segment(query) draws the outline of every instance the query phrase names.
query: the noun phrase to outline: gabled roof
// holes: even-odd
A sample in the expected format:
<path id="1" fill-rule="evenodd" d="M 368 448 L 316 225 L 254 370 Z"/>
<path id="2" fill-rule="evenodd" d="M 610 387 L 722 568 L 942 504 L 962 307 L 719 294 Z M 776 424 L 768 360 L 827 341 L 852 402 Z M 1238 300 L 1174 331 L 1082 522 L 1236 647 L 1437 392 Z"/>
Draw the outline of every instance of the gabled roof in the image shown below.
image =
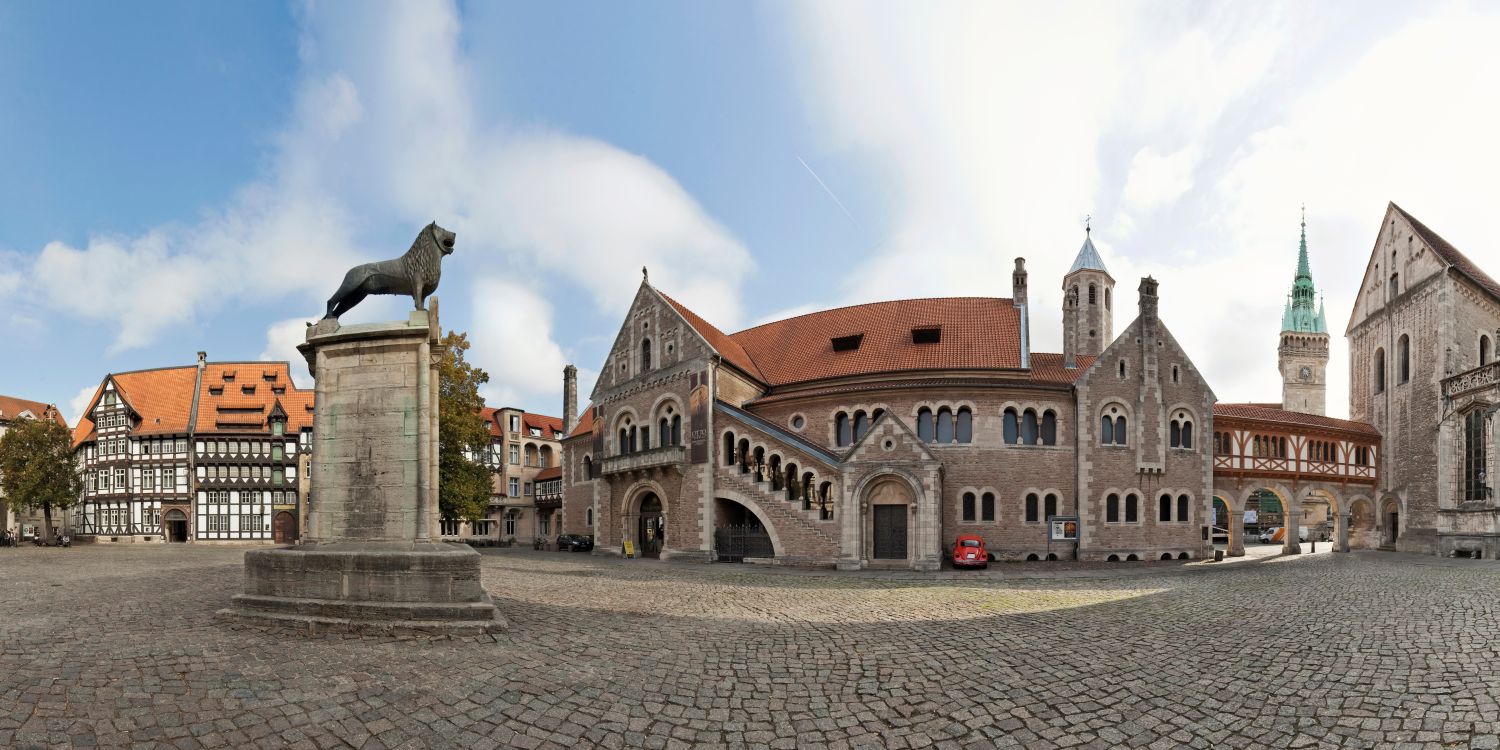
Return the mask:
<path id="1" fill-rule="evenodd" d="M 747 374 L 763 382 L 767 382 L 765 377 L 750 356 L 735 339 L 729 336 L 668 295 L 656 290 L 685 320 L 703 339 L 727 361 Z"/>
<path id="2" fill-rule="evenodd" d="M 1495 297 L 1500 300 L 1500 284 L 1487 274 L 1465 255 L 1439 235 L 1392 201 L 1389 206 L 1402 216 L 1429 247 L 1445 262 Z"/>
<path id="3" fill-rule="evenodd" d="M 532 481 L 539 482 L 561 479 L 562 475 L 562 471 L 561 466 L 553 466 L 544 469 L 536 474 Z"/>
<path id="4" fill-rule="evenodd" d="M 1213 412 L 1215 417 L 1226 417 L 1289 425 L 1313 427 L 1365 434 L 1380 437 L 1377 429 L 1366 423 L 1292 411 L 1264 404 L 1252 403 L 1216 403 Z"/>
<path id="5" fill-rule="evenodd" d="M 561 418 L 527 412 L 523 412 L 522 423 L 527 428 L 537 428 L 542 430 L 544 437 L 552 440 L 554 433 L 563 433 L 563 422 Z"/>
<path id="6" fill-rule="evenodd" d="M 569 438 L 592 433 L 595 421 L 593 404 L 589 404 L 583 409 L 573 430 L 567 437 Z"/>
<path id="7" fill-rule="evenodd" d="M 728 336 L 671 298 L 663 295 L 711 346 L 735 366 L 771 386 L 869 374 L 934 369 L 1021 369 L 1020 311 L 1011 299 L 976 297 L 913 299 L 863 304 L 816 312 L 764 324 Z M 913 329 L 941 329 L 938 343 L 913 343 Z M 847 351 L 834 351 L 833 338 L 860 336 L 858 347 Z"/>
<path id="8" fill-rule="evenodd" d="M 190 365 L 112 374 L 100 383 L 73 432 L 75 445 L 89 438 L 94 430 L 92 413 L 104 393 L 104 384 L 110 380 L 114 382 L 118 396 L 141 421 L 132 434 L 141 435 L 166 434 L 182 434 L 188 432 L 197 375 L 197 367 Z"/>
<path id="9" fill-rule="evenodd" d="M 1091 240 L 1091 233 L 1086 233 L 1086 238 L 1069 270 L 1067 275 L 1083 270 L 1096 270 L 1107 274 L 1109 273 Z"/>
<path id="10" fill-rule="evenodd" d="M 311 408 L 313 391 L 297 389 L 292 381 L 289 364 L 285 362 L 210 362 L 205 365 L 200 391 L 195 433 L 209 433 L 221 431 L 270 433 L 269 420 L 278 401 L 287 418 L 286 431 L 289 435 L 313 424 Z M 134 434 L 143 434 L 139 428 Z"/>
<path id="11" fill-rule="evenodd" d="M 54 405 L 4 395 L 0 395 L 0 422 L 6 422 L 14 420 L 24 413 L 29 413 L 34 418 L 43 419 L 48 417 L 67 428 L 65 419 Z"/>
<path id="12" fill-rule="evenodd" d="M 1043 382 L 1071 384 L 1084 374 L 1097 358 L 1095 356 L 1076 355 L 1076 367 L 1071 369 L 1065 367 L 1064 355 L 1060 353 L 1044 353 L 1032 352 L 1031 357 L 1031 380 Z"/>

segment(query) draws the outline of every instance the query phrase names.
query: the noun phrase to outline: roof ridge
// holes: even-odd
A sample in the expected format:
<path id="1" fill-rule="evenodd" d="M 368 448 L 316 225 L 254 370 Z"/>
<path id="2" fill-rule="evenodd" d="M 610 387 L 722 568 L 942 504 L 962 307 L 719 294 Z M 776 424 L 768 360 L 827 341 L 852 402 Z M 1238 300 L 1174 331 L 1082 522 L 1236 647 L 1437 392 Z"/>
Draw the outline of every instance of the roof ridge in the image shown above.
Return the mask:
<path id="1" fill-rule="evenodd" d="M 728 334 L 732 337 L 768 326 L 797 320 L 806 317 L 844 310 L 888 304 L 933 301 L 979 300 L 1009 301 L 1013 302 L 1014 298 L 1006 297 L 996 297 L 973 295 L 958 295 L 956 296 L 935 296 L 911 298 L 904 298 L 858 303 L 810 311 L 789 317 L 768 321 Z"/>

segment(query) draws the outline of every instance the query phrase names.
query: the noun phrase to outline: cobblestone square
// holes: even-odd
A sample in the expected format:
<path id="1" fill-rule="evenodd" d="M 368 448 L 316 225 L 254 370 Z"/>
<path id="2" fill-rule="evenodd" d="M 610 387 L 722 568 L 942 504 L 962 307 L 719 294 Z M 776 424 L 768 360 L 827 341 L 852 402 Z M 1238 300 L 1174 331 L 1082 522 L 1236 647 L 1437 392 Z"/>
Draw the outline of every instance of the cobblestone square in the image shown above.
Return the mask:
<path id="1" fill-rule="evenodd" d="M 618 560 L 579 554 L 503 551 L 484 555 L 485 582 L 512 628 L 495 639 L 358 639 L 246 628 L 217 622 L 213 616 L 239 588 L 244 547 L 134 545 L 0 551 L 7 592 L 0 621 L 0 747 L 360 748 L 807 747 L 1497 747 L 1500 662 L 1496 638 L 1500 568 L 1489 563 L 1376 553 L 1250 559 L 1232 563 L 1151 563 L 1065 567 L 998 565 L 986 573 L 860 574 Z"/>

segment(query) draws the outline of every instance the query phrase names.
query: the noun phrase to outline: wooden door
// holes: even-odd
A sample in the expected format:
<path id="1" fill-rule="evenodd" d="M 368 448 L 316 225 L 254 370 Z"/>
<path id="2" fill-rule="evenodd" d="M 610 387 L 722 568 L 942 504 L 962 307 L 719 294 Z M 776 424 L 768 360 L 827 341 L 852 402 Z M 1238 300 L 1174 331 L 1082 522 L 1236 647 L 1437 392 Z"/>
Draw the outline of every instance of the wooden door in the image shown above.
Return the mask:
<path id="1" fill-rule="evenodd" d="M 874 544 L 873 557 L 879 559 L 905 559 L 907 555 L 907 526 L 908 510 L 906 505 L 876 505 L 872 507 L 873 513 Z"/>
<path id="2" fill-rule="evenodd" d="M 290 511 L 280 511 L 273 518 L 273 542 L 280 544 L 289 544 L 296 540 L 296 519 Z"/>

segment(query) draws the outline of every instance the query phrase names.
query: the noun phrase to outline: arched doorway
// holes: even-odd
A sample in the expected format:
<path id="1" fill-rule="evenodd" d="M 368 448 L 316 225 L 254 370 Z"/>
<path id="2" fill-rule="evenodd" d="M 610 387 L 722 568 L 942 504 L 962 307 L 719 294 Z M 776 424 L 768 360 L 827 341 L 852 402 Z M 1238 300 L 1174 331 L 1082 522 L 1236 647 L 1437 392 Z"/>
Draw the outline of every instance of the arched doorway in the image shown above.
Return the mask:
<path id="1" fill-rule="evenodd" d="M 167 541 L 172 542 L 186 542 L 188 538 L 188 518 L 181 510 L 173 509 L 168 511 L 164 519 Z"/>
<path id="2" fill-rule="evenodd" d="M 744 562 L 746 558 L 760 558 L 771 559 L 776 557 L 775 545 L 769 529 L 763 520 L 750 508 L 736 500 L 720 497 L 715 499 L 715 559 L 722 562 Z"/>
<path id="3" fill-rule="evenodd" d="M 910 556 L 910 516 L 915 498 L 908 482 L 892 477 L 877 482 L 864 493 L 865 502 L 870 510 L 867 528 L 870 541 L 866 552 L 873 561 L 907 561 Z"/>
<path id="4" fill-rule="evenodd" d="M 295 541 L 297 534 L 296 525 L 296 519 L 290 511 L 283 510 L 276 513 L 273 519 L 273 542 L 280 544 L 290 544 Z"/>
<path id="5" fill-rule="evenodd" d="M 654 493 L 648 492 L 641 498 L 637 524 L 637 534 L 636 543 L 640 557 L 659 558 L 665 537 L 664 511 L 660 498 Z"/>
<path id="6" fill-rule="evenodd" d="M 1353 501 L 1350 505 L 1350 542 L 1352 547 L 1360 547 L 1365 548 L 1377 546 L 1375 515 L 1371 503 L 1362 498 Z"/>
<path id="7" fill-rule="evenodd" d="M 1399 525 L 1400 519 L 1399 506 L 1394 498 L 1387 498 L 1382 506 L 1381 521 L 1383 525 L 1381 538 L 1383 547 L 1394 548 L 1399 538 Z"/>

